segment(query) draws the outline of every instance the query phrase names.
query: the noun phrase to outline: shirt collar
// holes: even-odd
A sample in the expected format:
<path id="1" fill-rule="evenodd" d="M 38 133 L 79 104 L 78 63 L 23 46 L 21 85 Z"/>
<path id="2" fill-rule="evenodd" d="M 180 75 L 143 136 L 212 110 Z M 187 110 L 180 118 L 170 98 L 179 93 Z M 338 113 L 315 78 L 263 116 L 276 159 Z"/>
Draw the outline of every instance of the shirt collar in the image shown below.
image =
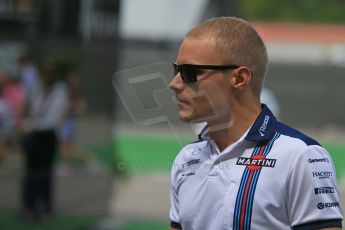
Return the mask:
<path id="1" fill-rule="evenodd" d="M 198 136 L 198 139 L 201 140 L 206 140 L 207 138 L 208 124 L 206 124 L 202 129 Z"/>
<path id="2" fill-rule="evenodd" d="M 255 121 L 250 128 L 247 134 L 244 139 L 248 141 L 259 141 L 268 140 L 272 138 L 274 131 L 275 130 L 277 121 L 275 117 L 268 107 L 264 104 L 262 104 L 262 110 L 261 112 Z M 199 140 L 206 140 L 207 138 L 208 125 L 206 125 L 202 130 L 198 136 Z"/>
<path id="3" fill-rule="evenodd" d="M 245 139 L 249 141 L 261 141 L 271 139 L 275 130 L 277 122 L 276 118 L 275 117 L 268 107 L 264 104 L 262 104 L 262 110 L 250 129 Z"/>

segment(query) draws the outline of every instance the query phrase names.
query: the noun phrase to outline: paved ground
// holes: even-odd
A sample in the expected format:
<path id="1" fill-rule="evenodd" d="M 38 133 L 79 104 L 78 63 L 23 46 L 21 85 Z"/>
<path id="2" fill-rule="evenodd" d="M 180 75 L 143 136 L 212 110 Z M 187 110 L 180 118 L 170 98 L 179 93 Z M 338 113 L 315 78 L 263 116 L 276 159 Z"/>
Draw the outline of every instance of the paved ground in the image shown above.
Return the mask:
<path id="1" fill-rule="evenodd" d="M 55 206 L 57 214 L 70 215 L 101 216 L 106 216 L 109 212 L 109 200 L 111 196 L 112 186 L 113 181 L 109 173 L 105 171 L 97 169 L 97 171 L 90 168 L 76 168 L 73 170 L 66 170 L 59 167 L 55 177 L 54 188 L 55 186 Z M 0 171 L 0 209 L 15 210 L 19 210 L 20 204 L 20 198 L 21 180 L 23 171 L 19 168 L 13 169 L 3 168 Z"/>
<path id="2" fill-rule="evenodd" d="M 126 218 L 130 217 L 168 220 L 168 215 L 170 203 L 169 199 L 170 179 L 169 175 L 146 174 L 148 175 L 135 175 L 120 181 L 115 185 L 116 195 L 112 199 L 110 203 L 111 204 L 110 211 L 111 215 Z"/>

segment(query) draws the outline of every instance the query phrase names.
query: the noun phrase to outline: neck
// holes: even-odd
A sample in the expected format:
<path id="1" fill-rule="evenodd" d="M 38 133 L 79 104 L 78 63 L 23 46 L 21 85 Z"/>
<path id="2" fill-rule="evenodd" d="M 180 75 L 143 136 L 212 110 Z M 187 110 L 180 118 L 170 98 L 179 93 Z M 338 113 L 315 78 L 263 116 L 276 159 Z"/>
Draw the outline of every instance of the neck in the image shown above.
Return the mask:
<path id="1" fill-rule="evenodd" d="M 221 152 L 228 146 L 234 143 L 241 138 L 244 134 L 254 122 L 259 115 L 261 111 L 261 105 L 259 104 L 256 106 L 250 107 L 246 107 L 242 106 L 238 107 L 232 111 L 233 113 L 231 118 L 221 124 L 217 123 L 209 123 L 209 133 L 210 137 L 214 140 L 218 147 Z"/>

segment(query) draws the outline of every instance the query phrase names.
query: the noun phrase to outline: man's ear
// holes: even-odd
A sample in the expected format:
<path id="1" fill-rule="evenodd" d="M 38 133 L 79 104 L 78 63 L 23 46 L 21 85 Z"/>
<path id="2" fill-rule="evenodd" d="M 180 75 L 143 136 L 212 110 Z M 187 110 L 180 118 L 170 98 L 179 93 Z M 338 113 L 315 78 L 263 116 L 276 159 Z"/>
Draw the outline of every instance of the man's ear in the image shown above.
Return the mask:
<path id="1" fill-rule="evenodd" d="M 233 78 L 233 88 L 235 91 L 240 90 L 241 90 L 249 85 L 250 82 L 252 77 L 252 73 L 251 73 L 250 69 L 244 66 L 242 66 L 237 69 L 236 70 L 235 75 Z"/>

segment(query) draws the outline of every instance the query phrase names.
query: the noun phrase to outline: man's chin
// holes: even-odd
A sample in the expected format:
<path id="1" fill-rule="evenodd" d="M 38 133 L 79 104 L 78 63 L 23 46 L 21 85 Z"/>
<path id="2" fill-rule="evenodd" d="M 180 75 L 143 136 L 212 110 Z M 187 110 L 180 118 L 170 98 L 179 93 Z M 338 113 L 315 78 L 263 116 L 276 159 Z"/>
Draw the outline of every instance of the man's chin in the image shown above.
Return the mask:
<path id="1" fill-rule="evenodd" d="M 192 122 L 193 118 L 193 116 L 191 115 L 185 114 L 180 112 L 179 115 L 180 120 L 184 122 L 188 122 L 188 123 Z"/>
<path id="2" fill-rule="evenodd" d="M 205 119 L 201 119 L 196 117 L 196 116 L 191 115 L 179 114 L 179 117 L 181 121 L 189 123 L 200 123 L 205 122 Z"/>

